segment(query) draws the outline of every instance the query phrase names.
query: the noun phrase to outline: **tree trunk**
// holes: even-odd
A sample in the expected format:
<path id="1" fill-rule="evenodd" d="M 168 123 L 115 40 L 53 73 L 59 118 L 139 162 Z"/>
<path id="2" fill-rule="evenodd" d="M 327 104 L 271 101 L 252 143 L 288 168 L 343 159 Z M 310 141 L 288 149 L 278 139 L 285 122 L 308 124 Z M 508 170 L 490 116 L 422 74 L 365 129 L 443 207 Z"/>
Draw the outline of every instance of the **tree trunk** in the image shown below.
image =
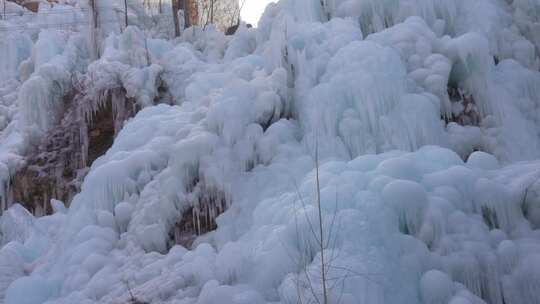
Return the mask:
<path id="1" fill-rule="evenodd" d="M 191 26 L 190 13 L 190 9 L 192 8 L 188 6 L 188 0 L 180 0 L 180 4 L 181 4 L 180 8 L 183 10 L 184 16 L 184 27 L 186 28 L 190 26 Z"/>
<path id="2" fill-rule="evenodd" d="M 99 40 L 98 33 L 98 26 L 99 28 L 98 21 L 98 12 L 96 2 L 96 0 L 90 0 L 92 19 L 92 24 L 90 32 L 90 36 L 92 51 L 92 55 L 93 59 L 96 59 L 100 57 L 98 43 L 98 38 Z"/>
<path id="3" fill-rule="evenodd" d="M 214 22 L 214 0 L 211 0 L 210 15 L 210 23 L 213 24 Z"/>
<path id="4" fill-rule="evenodd" d="M 179 6 L 179 1 L 183 1 L 181 0 L 172 0 L 171 2 L 172 6 L 173 22 L 174 22 L 175 32 L 175 37 L 177 37 L 180 35 L 179 24 L 178 16 Z"/>
<path id="5" fill-rule="evenodd" d="M 175 31 L 175 35 L 177 38 L 180 34 L 180 26 L 178 16 L 178 11 L 181 10 L 183 11 L 184 19 L 184 27 L 186 28 L 190 26 L 191 26 L 189 15 L 189 13 L 188 0 L 172 0 L 173 19 L 174 21 Z"/>
<path id="6" fill-rule="evenodd" d="M 124 8 L 125 24 L 126 29 L 128 25 L 128 11 L 127 0 L 124 0 Z"/>

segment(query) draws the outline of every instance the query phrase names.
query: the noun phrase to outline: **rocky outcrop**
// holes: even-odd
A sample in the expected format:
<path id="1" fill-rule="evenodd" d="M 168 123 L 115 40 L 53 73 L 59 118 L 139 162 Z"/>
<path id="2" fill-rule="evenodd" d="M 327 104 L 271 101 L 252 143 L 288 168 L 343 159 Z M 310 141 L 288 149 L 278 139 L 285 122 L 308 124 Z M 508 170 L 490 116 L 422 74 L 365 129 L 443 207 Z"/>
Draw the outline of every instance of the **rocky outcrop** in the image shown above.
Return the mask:
<path id="1" fill-rule="evenodd" d="M 191 248 L 196 238 L 217 229 L 216 218 L 228 209 L 229 205 L 226 194 L 224 191 L 212 186 L 208 186 L 204 181 L 196 177 L 188 188 L 189 208 L 183 212 L 181 216 L 169 233 L 169 247 L 175 244 L 179 244 L 187 248 Z"/>
<path id="2" fill-rule="evenodd" d="M 94 107 L 88 107 L 92 102 L 80 93 L 64 97 L 66 111 L 58 126 L 52 129 L 42 141 L 27 158 L 26 164 L 12 179 L 11 189 L 13 201 L 23 204 L 28 210 L 37 215 L 48 214 L 52 212 L 51 199 L 57 199 L 69 204 L 75 194 L 80 191 L 80 185 L 91 164 L 111 147 L 115 136 L 121 128 L 124 122 L 137 111 L 133 101 L 125 98 L 125 91 L 121 89 L 116 89 L 105 93 L 102 101 L 96 102 Z"/>

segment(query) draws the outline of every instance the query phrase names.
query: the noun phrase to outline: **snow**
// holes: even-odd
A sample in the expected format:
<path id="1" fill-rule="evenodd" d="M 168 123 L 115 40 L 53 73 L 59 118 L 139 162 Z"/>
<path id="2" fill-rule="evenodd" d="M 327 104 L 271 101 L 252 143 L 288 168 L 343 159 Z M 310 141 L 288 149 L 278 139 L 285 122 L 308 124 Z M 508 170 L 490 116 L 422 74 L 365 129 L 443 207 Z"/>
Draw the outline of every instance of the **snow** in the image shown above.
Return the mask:
<path id="1" fill-rule="evenodd" d="M 54 283 L 42 278 L 35 278 L 25 277 L 18 280 L 12 284 L 6 295 L 5 301 L 8 303 L 35 304 L 43 303 L 58 293 L 58 285 L 54 284 Z M 31 293 L 27 293 L 26 288 L 29 284 L 34 287 L 34 291 Z"/>
<path id="2" fill-rule="evenodd" d="M 415 235 L 419 232 L 421 223 L 422 223 L 427 203 L 427 196 L 423 188 L 415 182 L 404 180 L 397 180 L 388 183 L 384 188 L 382 192 L 383 199 L 394 209 L 398 216 L 401 229 L 407 234 Z M 378 166 L 380 167 L 386 163 L 384 162 Z"/>
<path id="3" fill-rule="evenodd" d="M 423 275 L 420 284 L 420 289 L 422 300 L 426 303 L 448 303 L 452 295 L 454 287 L 451 278 L 446 274 L 436 270 L 430 270 Z"/>
<path id="4" fill-rule="evenodd" d="M 0 219 L 0 301 L 7 304 L 62 303 L 126 303 L 133 297 L 149 303 L 305 303 L 321 301 L 323 270 L 336 288 L 328 290 L 331 303 L 433 303 L 470 304 L 537 303 L 540 287 L 540 162 L 540 94 L 538 5 L 536 1 L 348 0 L 321 1 L 283 0 L 268 6 L 256 29 L 241 25 L 235 36 L 227 37 L 213 26 L 188 28 L 177 39 L 167 39 L 164 23 L 156 22 L 138 1 L 129 2 L 133 23 L 124 29 L 116 0 L 98 9 L 102 20 L 109 20 L 97 34 L 82 25 L 60 29 L 36 26 L 86 19 L 86 4 L 74 0 L 40 8 L 40 12 L 0 21 L 1 26 L 25 26 L 26 31 L 9 33 L 0 43 L 0 161 L 2 208 Z M 66 100 L 76 91 L 82 94 L 83 114 L 90 118 L 110 97 L 115 117 L 125 115 L 125 100 L 131 100 L 138 113 L 132 118 L 115 124 L 114 145 L 91 165 L 79 192 L 70 203 L 52 199 L 53 214 L 35 217 L 10 198 L 10 181 L 29 153 L 62 119 Z M 187 222 L 195 239 L 183 244 L 176 237 Z M 322 252 L 317 228 L 319 206 L 325 246 Z M 100 57 L 92 52 L 90 34 L 95 35 Z M 321 268 L 322 253 L 331 262 Z M 60 17 L 55 10 L 70 11 Z"/>
<path id="5" fill-rule="evenodd" d="M 5 35 L 0 43 L 0 49 L 3 55 L 0 61 L 0 67 L 2 71 L 1 81 L 17 77 L 18 68 L 21 62 L 30 57 L 32 46 L 32 42 L 28 36 L 20 33 L 9 33 Z"/>

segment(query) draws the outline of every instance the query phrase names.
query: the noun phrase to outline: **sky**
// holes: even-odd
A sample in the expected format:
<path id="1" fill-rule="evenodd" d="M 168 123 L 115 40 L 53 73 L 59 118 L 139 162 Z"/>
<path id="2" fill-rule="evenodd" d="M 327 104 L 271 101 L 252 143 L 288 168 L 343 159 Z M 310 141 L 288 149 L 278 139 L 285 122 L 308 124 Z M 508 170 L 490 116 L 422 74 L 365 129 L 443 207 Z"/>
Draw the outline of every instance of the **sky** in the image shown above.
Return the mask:
<path id="1" fill-rule="evenodd" d="M 246 1 L 243 7 L 241 14 L 242 20 L 255 26 L 256 26 L 265 8 L 268 4 L 272 2 L 276 2 L 278 0 L 244 0 Z M 241 4 L 242 0 L 240 0 Z"/>

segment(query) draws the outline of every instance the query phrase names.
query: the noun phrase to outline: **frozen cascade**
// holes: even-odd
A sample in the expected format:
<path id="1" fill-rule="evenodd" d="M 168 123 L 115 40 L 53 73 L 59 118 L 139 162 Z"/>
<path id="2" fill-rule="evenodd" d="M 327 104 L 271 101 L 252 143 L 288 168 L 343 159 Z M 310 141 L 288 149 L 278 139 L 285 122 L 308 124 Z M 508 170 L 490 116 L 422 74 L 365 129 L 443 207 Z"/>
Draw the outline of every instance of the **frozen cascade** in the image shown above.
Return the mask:
<path id="1" fill-rule="evenodd" d="M 54 210 L 50 199 L 59 199 L 69 205 L 74 195 L 80 191 L 80 185 L 90 165 L 109 148 L 124 122 L 134 114 L 136 110 L 134 102 L 126 98 L 124 90 L 119 88 L 105 93 L 96 100 L 91 100 L 82 92 L 74 95 L 70 94 L 64 97 L 65 110 L 61 122 L 49 131 L 36 149 L 27 156 L 26 163 L 11 179 L 10 192 L 14 201 L 23 203 L 28 210 L 37 215 L 49 214 Z"/>
<path id="2" fill-rule="evenodd" d="M 65 198 L 58 190 L 42 201 L 49 216 L 34 217 L 26 197 L 6 210 L 0 218 L 0 301 L 9 304 L 129 303 L 133 296 L 147 303 L 211 304 L 218 303 L 313 303 L 321 300 L 321 254 L 330 259 L 326 272 L 334 287 L 327 292 L 330 303 L 362 303 L 537 304 L 540 287 L 539 251 L 540 247 L 540 118 L 538 8 L 536 1 L 462 0 L 283 0 L 269 5 L 257 28 L 240 27 L 235 36 L 225 36 L 212 26 L 186 29 L 178 39 L 166 40 L 160 25 L 147 18 L 142 1 L 129 1 L 133 25 L 121 30 L 117 0 L 100 7 L 100 18 L 114 20 L 102 28 L 99 43 L 100 59 L 92 61 L 85 29 L 39 29 L 32 20 L 53 24 L 55 15 L 31 14 L 0 22 L 12 27 L 22 23 L 34 33 L 11 36 L 0 46 L 0 172 L 5 187 L 33 157 L 32 149 L 44 136 L 63 148 L 64 136 L 82 144 L 82 150 L 66 150 L 70 164 L 80 161 L 89 167 L 78 180 L 80 188 Z M 320 184 L 321 220 L 329 245 L 321 252 L 311 226 L 318 221 L 316 175 Z M 62 18 L 79 20 L 86 4 L 75 0 L 52 7 L 71 11 Z M 100 144 L 99 134 L 109 134 L 110 144 Z M 13 203 L 3 191 L 3 206 Z M 317 149 L 320 166 L 316 171 L 314 157 Z"/>
<path id="3" fill-rule="evenodd" d="M 124 122 L 136 112 L 138 108 L 152 104 L 157 97 L 155 81 L 159 77 L 160 69 L 154 66 L 146 67 L 141 65 L 142 72 L 135 68 L 125 71 L 125 80 L 119 83 L 105 83 L 93 81 L 104 74 L 102 61 L 109 60 L 110 47 L 105 47 L 106 53 L 100 61 L 92 64 L 89 68 L 88 76 L 75 73 L 69 77 L 69 73 L 65 71 L 62 80 L 54 80 L 52 86 L 58 88 L 49 101 L 38 103 L 52 109 L 41 109 L 23 103 L 35 99 L 31 96 L 20 95 L 24 110 L 29 108 L 26 119 L 38 123 L 33 132 L 40 136 L 47 135 L 41 140 L 30 140 L 40 145 L 30 152 L 25 165 L 12 178 L 10 192 L 13 200 L 21 202 L 36 215 L 52 213 L 51 198 L 57 198 L 69 204 L 74 194 L 80 191 L 80 184 L 88 168 L 95 159 L 103 154 L 112 144 L 113 139 L 122 127 Z M 35 84 L 48 84 L 34 74 L 21 87 L 21 92 L 31 94 L 48 95 L 40 91 L 47 88 L 35 88 Z M 137 85 L 148 80 L 152 92 L 143 94 Z M 35 59 L 34 65 L 42 65 L 38 62 L 47 62 L 46 53 L 39 51 L 40 59 Z M 59 44 L 51 46 L 35 46 L 40 50 L 45 48 L 54 50 Z M 79 60 L 74 56 L 81 55 L 73 52 L 67 56 L 74 61 Z M 41 117 L 36 115 L 42 112 L 51 113 L 52 115 Z M 42 41 L 51 42 L 41 35 L 36 45 Z M 133 35 L 142 41 L 140 32 L 135 31 Z M 125 39 L 132 40 L 131 35 L 127 31 Z M 143 54 L 143 61 L 147 61 L 147 56 Z M 140 49 L 135 48 L 135 52 L 141 53 Z M 44 73 L 41 67 L 38 73 Z M 49 35 L 58 34 L 50 31 Z M 28 125 L 23 118 L 23 125 Z M 56 56 L 51 53 L 50 58 Z"/>

